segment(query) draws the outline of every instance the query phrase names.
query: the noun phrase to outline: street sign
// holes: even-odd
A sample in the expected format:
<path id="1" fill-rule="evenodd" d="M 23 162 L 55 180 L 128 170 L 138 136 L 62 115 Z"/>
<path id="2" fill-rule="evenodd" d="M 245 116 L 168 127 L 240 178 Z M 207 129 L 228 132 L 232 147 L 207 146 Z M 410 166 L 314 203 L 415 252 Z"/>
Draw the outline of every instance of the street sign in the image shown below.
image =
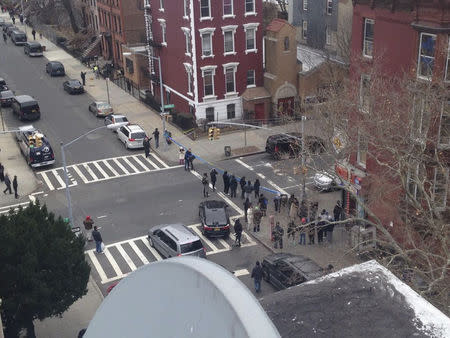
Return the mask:
<path id="1" fill-rule="evenodd" d="M 167 104 L 169 105 L 164 105 L 164 109 L 171 109 L 175 107 L 174 104 Z"/>

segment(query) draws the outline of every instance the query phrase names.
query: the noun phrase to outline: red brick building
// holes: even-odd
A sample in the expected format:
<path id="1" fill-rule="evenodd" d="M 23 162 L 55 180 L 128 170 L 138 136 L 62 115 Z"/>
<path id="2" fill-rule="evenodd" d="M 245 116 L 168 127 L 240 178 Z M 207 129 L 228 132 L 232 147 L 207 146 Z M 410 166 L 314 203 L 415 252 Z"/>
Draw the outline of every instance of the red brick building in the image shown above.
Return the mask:
<path id="1" fill-rule="evenodd" d="M 100 33 L 102 34 L 101 47 L 102 56 L 106 60 L 111 60 L 116 67 L 122 67 L 123 60 L 122 49 L 122 44 L 144 43 L 146 40 L 144 20 L 144 4 L 142 0 L 133 0 L 129 1 L 119 0 L 97 0 Z"/>
<path id="2" fill-rule="evenodd" d="M 350 76 L 359 86 L 359 112 L 355 114 L 355 118 L 362 113 L 370 113 L 369 108 L 371 98 L 366 95 L 371 82 L 370 73 L 376 62 L 379 71 L 386 79 L 407 76 L 424 84 L 430 83 L 443 84 L 444 89 L 450 80 L 450 0 L 420 0 L 416 1 L 404 0 L 354 0 L 353 22 L 351 46 L 352 60 L 350 71 Z M 347 166 L 338 166 L 337 170 L 341 177 L 351 182 L 354 189 L 360 191 L 364 176 L 377 172 L 378 168 L 375 159 L 368 157 L 368 150 L 374 155 L 378 152 L 374 149 L 370 149 L 368 144 L 358 136 L 357 150 Z M 436 140 L 438 151 L 448 151 L 450 147 L 450 111 L 448 101 L 444 98 L 439 115 L 431 117 L 435 123 L 430 123 L 430 129 L 424 133 L 431 133 Z M 449 172 L 448 166 L 443 172 L 432 167 L 430 173 L 433 183 L 433 190 L 443 209 L 448 206 Z"/>
<path id="3" fill-rule="evenodd" d="M 262 39 L 263 35 L 262 20 L 263 15 L 262 0 L 180 0 L 176 1 L 158 0 L 151 0 L 152 18 L 152 30 L 155 44 L 162 46 L 154 49 L 154 54 L 161 57 L 165 100 L 165 104 L 174 104 L 176 111 L 194 114 L 196 119 L 221 120 L 241 118 L 243 110 L 242 95 L 249 88 L 263 86 L 262 56 L 263 52 Z M 159 96 L 159 92 L 155 89 L 155 95 Z"/>

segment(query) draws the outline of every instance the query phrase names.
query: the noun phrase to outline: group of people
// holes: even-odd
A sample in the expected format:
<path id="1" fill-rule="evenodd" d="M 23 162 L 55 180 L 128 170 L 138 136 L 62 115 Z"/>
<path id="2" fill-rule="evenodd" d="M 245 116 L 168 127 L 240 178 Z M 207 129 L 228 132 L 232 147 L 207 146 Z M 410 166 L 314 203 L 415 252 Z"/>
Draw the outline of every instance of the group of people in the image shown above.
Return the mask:
<path id="1" fill-rule="evenodd" d="M 12 194 L 11 184 L 14 191 L 15 199 L 19 198 L 18 191 L 18 182 L 17 177 L 15 174 L 12 181 L 12 183 L 9 174 L 4 172 L 4 167 L 0 162 L 0 182 L 4 182 L 6 187 L 3 191 L 6 195 L 8 191 L 10 195 L 11 194 Z"/>

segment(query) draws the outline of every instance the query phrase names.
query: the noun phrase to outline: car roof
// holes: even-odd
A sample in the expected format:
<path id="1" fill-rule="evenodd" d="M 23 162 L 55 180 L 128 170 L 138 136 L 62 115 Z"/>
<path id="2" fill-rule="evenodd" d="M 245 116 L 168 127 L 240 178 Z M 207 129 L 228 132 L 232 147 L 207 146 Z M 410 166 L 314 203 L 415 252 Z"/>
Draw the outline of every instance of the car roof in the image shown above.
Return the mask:
<path id="1" fill-rule="evenodd" d="M 16 34 L 24 34 L 26 33 L 18 29 L 17 30 L 13 30 L 13 32 L 11 33 Z"/>
<path id="2" fill-rule="evenodd" d="M 224 208 L 228 205 L 225 202 L 216 200 L 210 200 L 202 202 L 202 205 L 206 207 L 208 209 L 213 209 Z"/>
<path id="3" fill-rule="evenodd" d="M 164 225 L 161 229 L 170 234 L 176 239 L 179 244 L 190 243 L 201 239 L 196 235 L 191 232 L 186 226 L 180 223 L 176 223 L 178 224 L 174 224 Z"/>
<path id="4" fill-rule="evenodd" d="M 58 61 L 49 61 L 48 64 L 55 65 L 62 65 L 62 63 Z"/>
<path id="5" fill-rule="evenodd" d="M 38 42 L 33 42 L 35 41 L 31 42 L 27 42 L 27 44 L 31 47 L 37 46 L 41 46 L 42 45 Z"/>
<path id="6" fill-rule="evenodd" d="M 34 98 L 29 95 L 18 95 L 20 96 L 15 96 L 15 98 L 18 102 L 23 103 L 21 102 L 33 101 L 37 101 Z"/>
<path id="7" fill-rule="evenodd" d="M 96 101 L 92 102 L 98 105 L 101 104 L 108 104 L 109 106 L 109 103 L 104 101 Z"/>
<path id="8" fill-rule="evenodd" d="M 132 124 L 124 127 L 128 128 L 131 132 L 146 132 L 143 129 L 143 128 L 136 124 Z"/>
<path id="9" fill-rule="evenodd" d="M 65 82 L 74 83 L 79 83 L 81 82 L 77 79 L 70 79 Z"/>
<path id="10" fill-rule="evenodd" d="M 111 118 L 126 118 L 126 116 L 124 115 L 116 114 L 112 114 L 108 116 Z"/>
<path id="11" fill-rule="evenodd" d="M 267 140 L 272 142 L 279 141 L 283 141 L 292 140 L 296 138 L 301 138 L 301 133 L 291 132 L 293 133 L 288 133 L 288 135 L 284 134 L 278 134 L 269 136 Z"/>
<path id="12" fill-rule="evenodd" d="M 32 131 L 38 130 L 32 125 L 24 125 L 26 126 L 22 126 L 18 128 L 21 132 Z"/>

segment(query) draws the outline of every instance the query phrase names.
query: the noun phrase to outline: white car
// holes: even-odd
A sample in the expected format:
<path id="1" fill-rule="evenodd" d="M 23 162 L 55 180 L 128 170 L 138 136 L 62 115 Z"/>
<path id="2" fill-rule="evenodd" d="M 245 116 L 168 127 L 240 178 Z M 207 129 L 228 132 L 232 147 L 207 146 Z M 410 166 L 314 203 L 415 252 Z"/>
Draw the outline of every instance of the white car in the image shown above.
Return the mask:
<path id="1" fill-rule="evenodd" d="M 314 186 L 320 191 L 329 191 L 337 188 L 340 182 L 336 182 L 335 179 L 328 174 L 323 172 L 317 172 L 314 176 L 313 183 L 314 181 Z"/>
<path id="2" fill-rule="evenodd" d="M 121 140 L 124 144 L 127 149 L 134 149 L 143 148 L 143 142 L 146 135 L 145 131 L 138 125 L 134 124 L 130 124 L 132 125 L 128 125 L 120 127 L 117 132 L 119 140 Z"/>
<path id="3" fill-rule="evenodd" d="M 104 122 L 106 126 L 110 129 L 112 129 L 115 133 L 121 127 L 127 125 L 129 125 L 129 122 L 126 116 L 122 115 L 115 114 L 111 114 L 111 115 L 106 116 Z"/>

